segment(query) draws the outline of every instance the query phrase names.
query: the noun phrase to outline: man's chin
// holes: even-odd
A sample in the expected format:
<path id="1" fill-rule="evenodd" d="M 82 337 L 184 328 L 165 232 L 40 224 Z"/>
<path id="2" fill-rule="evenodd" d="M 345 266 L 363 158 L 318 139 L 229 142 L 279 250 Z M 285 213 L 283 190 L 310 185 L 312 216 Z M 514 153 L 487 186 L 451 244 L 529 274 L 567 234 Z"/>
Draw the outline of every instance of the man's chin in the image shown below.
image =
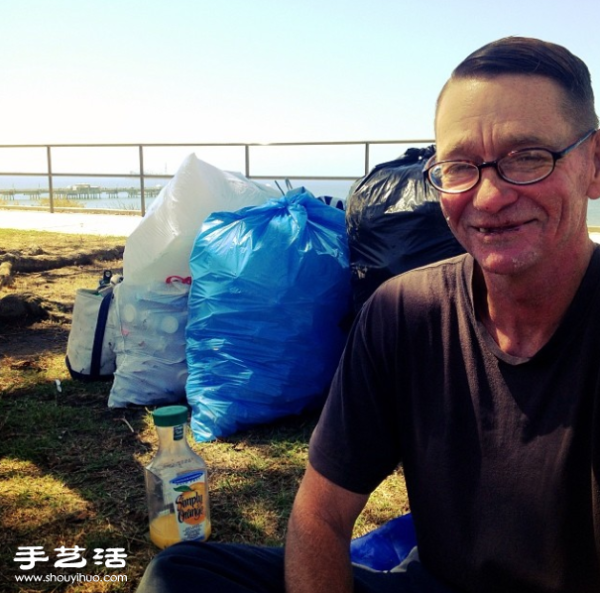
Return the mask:
<path id="1" fill-rule="evenodd" d="M 514 275 L 519 275 L 523 273 L 533 266 L 537 258 L 535 253 L 511 252 L 495 252 L 491 253 L 479 254 L 475 253 L 474 257 L 483 271 L 487 274 L 503 275 L 507 276 Z"/>

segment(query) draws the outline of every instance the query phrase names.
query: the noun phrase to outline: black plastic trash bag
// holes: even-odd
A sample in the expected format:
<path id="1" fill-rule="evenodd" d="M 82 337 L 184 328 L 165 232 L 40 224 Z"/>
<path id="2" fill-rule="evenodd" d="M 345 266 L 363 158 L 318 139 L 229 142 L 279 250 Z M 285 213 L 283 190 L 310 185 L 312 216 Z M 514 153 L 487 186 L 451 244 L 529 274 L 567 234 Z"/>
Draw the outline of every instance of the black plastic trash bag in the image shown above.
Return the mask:
<path id="1" fill-rule="evenodd" d="M 399 159 L 378 165 L 366 176 L 356 183 L 346 203 L 346 223 L 348 235 L 354 308 L 357 312 L 378 286 L 390 277 L 420 266 L 463 253 L 463 249 L 451 232 L 442 214 L 437 192 L 426 183 L 423 177 L 423 166 L 434 153 L 434 146 L 424 148 L 410 148 Z"/>

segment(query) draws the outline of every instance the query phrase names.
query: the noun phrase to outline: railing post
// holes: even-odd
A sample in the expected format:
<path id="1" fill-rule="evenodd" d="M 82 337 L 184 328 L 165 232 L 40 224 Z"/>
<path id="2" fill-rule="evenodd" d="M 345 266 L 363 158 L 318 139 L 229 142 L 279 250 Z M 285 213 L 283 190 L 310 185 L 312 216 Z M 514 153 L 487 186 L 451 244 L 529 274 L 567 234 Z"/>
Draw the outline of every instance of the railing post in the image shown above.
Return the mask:
<path id="1" fill-rule="evenodd" d="M 48 176 L 49 198 L 49 207 L 50 213 L 54 213 L 54 194 L 53 185 L 52 166 L 51 151 L 51 147 L 46 145 L 47 159 L 47 172 Z"/>
<path id="2" fill-rule="evenodd" d="M 245 177 L 249 179 L 250 177 L 250 156 L 249 152 L 250 146 L 247 144 L 244 145 L 245 151 Z"/>
<path id="3" fill-rule="evenodd" d="M 144 171 L 143 150 L 143 146 L 139 144 L 139 156 L 140 178 L 140 188 L 141 210 L 141 217 L 145 216 L 145 180 Z"/>
<path id="4" fill-rule="evenodd" d="M 370 150 L 370 144 L 369 142 L 365 142 L 365 172 L 364 170 L 365 177 L 369 172 Z"/>

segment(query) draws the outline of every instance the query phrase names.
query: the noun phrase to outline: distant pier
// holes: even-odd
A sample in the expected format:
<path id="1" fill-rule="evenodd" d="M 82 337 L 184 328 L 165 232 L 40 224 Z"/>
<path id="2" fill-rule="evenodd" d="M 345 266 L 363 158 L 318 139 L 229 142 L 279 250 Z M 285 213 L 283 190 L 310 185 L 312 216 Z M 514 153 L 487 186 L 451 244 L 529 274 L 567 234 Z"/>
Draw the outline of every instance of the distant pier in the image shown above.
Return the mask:
<path id="1" fill-rule="evenodd" d="M 58 199 L 79 200 L 107 199 L 130 198 L 141 198 L 141 188 L 131 187 L 103 187 L 84 184 L 78 184 L 76 185 L 60 188 L 53 188 L 53 197 Z M 0 199 L 9 200 L 15 200 L 16 196 L 28 197 L 30 199 L 49 199 L 50 192 L 48 188 L 29 189 L 17 188 L 10 189 L 0 189 Z M 155 198 L 160 192 L 163 186 L 155 186 L 153 187 L 145 187 L 144 192 L 145 198 Z"/>

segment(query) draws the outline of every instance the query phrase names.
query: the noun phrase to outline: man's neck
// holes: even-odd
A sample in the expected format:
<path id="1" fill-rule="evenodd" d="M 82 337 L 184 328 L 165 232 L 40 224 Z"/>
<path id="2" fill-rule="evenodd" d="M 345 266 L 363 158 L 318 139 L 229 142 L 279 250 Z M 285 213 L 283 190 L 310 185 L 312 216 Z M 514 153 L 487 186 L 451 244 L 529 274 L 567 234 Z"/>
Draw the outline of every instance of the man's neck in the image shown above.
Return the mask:
<path id="1" fill-rule="evenodd" d="M 477 266 L 474 281 L 475 305 L 477 316 L 503 352 L 517 357 L 531 357 L 541 349 L 550 339 L 556 330 L 577 292 L 588 266 L 595 245 L 590 242 L 588 247 L 580 257 L 574 259 L 569 269 L 550 269 L 531 271 L 519 276 L 500 275 L 483 272 Z"/>

